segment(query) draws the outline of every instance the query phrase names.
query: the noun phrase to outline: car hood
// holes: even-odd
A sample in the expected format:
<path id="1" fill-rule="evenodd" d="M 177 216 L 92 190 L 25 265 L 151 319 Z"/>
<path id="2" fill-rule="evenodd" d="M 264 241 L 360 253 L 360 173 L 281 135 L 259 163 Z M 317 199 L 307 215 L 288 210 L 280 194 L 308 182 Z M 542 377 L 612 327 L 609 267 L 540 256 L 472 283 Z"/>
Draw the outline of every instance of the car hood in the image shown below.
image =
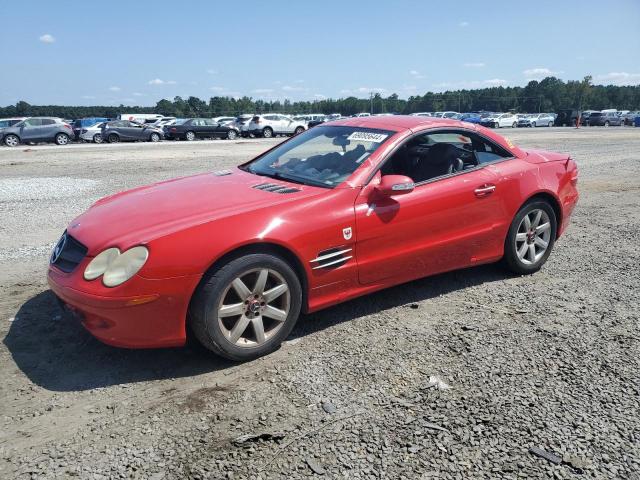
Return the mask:
<path id="1" fill-rule="evenodd" d="M 88 247 L 90 257 L 109 247 L 114 246 L 125 249 L 136 244 L 144 244 L 156 238 L 187 228 L 227 217 L 253 212 L 259 209 L 287 203 L 325 193 L 325 188 L 302 185 L 251 174 L 238 169 L 209 173 L 175 179 L 118 193 L 97 201 L 90 209 L 72 221 L 67 230 L 75 238 Z M 266 183 L 274 184 L 297 190 L 289 193 L 281 193 L 253 188 Z"/>

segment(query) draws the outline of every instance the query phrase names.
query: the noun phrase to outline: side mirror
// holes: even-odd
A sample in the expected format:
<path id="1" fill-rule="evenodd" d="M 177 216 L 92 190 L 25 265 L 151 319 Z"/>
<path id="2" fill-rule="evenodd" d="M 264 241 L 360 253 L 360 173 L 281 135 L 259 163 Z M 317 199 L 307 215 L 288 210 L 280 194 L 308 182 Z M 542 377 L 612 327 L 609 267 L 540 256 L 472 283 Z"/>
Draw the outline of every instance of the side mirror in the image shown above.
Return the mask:
<path id="1" fill-rule="evenodd" d="M 400 195 L 409 193 L 413 191 L 415 187 L 414 181 L 409 177 L 402 175 L 386 175 L 382 176 L 380 184 L 376 188 L 381 194 L 388 196 Z"/>

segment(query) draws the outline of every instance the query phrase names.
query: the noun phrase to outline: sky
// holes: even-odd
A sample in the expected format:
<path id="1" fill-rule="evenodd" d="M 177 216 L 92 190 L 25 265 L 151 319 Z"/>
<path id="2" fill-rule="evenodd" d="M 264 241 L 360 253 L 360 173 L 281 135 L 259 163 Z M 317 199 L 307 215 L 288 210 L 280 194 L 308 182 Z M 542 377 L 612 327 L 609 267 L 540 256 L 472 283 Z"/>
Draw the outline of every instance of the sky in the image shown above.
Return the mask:
<path id="1" fill-rule="evenodd" d="M 407 0 L 242 1 L 232 2 L 121 1 L 64 3 L 41 0 L 29 0 L 28 7 L 1 24 L 0 35 L 3 57 L 0 67 L 0 106 L 23 100 L 33 104 L 81 105 L 153 105 L 162 98 L 184 97 L 243 96 L 272 100 L 308 100 L 354 96 L 364 98 L 372 93 L 397 94 L 402 98 L 427 92 L 504 85 L 524 85 L 530 80 L 551 75 L 573 81 L 591 74 L 596 84 L 640 85 L 640 0 L 535 0 L 528 2 L 495 0 L 491 2 L 460 0 L 454 2 Z"/>

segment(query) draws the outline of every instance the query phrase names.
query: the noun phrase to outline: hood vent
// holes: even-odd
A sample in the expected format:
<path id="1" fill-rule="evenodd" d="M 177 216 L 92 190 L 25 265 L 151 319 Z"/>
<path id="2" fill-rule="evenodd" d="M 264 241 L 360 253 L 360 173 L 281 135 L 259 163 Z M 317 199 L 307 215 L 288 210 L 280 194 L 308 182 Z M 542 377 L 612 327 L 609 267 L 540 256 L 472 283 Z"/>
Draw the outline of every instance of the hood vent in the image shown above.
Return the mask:
<path id="1" fill-rule="evenodd" d="M 300 190 L 296 188 L 274 183 L 265 183 L 261 184 L 255 185 L 251 187 L 256 189 L 275 193 L 284 194 L 299 192 Z"/>
<path id="2" fill-rule="evenodd" d="M 348 247 L 336 247 L 319 252 L 318 256 L 309 262 L 312 264 L 312 269 L 332 268 L 336 268 L 346 263 L 350 259 L 352 258 L 352 248 Z"/>
<path id="3" fill-rule="evenodd" d="M 218 170 L 220 171 L 216 171 L 212 172 L 213 175 L 218 176 L 225 176 L 230 175 L 233 173 L 229 170 Z"/>

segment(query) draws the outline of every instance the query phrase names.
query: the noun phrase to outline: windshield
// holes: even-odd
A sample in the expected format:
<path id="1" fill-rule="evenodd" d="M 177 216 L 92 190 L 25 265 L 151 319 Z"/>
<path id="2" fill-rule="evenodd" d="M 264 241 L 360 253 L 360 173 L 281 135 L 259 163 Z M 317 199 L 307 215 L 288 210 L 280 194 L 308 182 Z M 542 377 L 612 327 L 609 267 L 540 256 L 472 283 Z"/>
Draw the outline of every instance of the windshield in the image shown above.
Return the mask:
<path id="1" fill-rule="evenodd" d="M 395 132 L 385 130 L 342 126 L 318 126 L 299 135 L 249 164 L 246 169 L 255 174 L 288 180 L 293 182 L 332 188 L 344 181 L 374 152 Z"/>

